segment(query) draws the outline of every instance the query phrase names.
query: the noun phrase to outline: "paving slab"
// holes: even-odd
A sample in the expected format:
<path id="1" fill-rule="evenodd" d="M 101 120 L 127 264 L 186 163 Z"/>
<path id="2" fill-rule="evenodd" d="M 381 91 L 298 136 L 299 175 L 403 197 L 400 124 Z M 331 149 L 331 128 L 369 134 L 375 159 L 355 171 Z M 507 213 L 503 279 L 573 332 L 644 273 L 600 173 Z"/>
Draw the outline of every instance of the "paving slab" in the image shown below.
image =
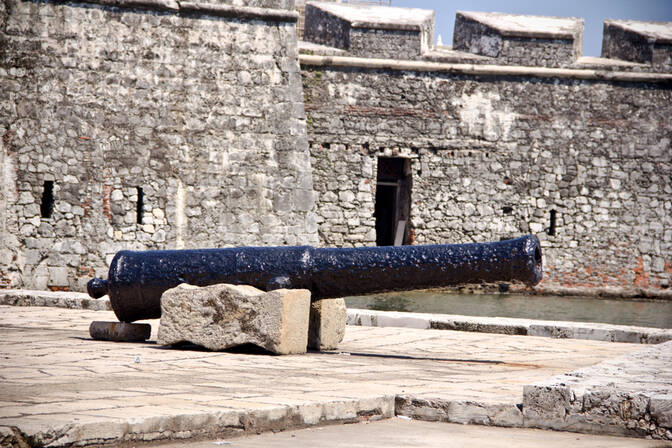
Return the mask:
<path id="1" fill-rule="evenodd" d="M 114 444 L 125 442 L 224 436 L 336 423 L 374 420 L 395 416 L 406 398 L 439 402 L 449 421 L 520 426 L 523 386 L 639 350 L 641 345 L 450 331 L 365 327 L 349 327 L 338 351 L 282 356 L 163 348 L 155 343 L 158 321 L 152 321 L 152 335 L 146 343 L 123 343 L 91 340 L 87 331 L 92 320 L 115 320 L 111 312 L 42 307 L 0 306 L 0 438 L 22 438 L 34 445 L 58 446 Z"/>

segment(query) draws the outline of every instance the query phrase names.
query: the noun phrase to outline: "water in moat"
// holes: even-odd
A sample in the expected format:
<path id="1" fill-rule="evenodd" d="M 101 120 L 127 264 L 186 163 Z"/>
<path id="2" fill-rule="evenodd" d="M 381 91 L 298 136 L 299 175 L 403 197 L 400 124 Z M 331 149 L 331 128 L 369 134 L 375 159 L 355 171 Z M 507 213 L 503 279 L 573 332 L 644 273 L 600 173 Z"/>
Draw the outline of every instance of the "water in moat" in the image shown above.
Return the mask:
<path id="1" fill-rule="evenodd" d="M 614 299 L 556 296 L 535 296 L 512 294 L 459 294 L 426 290 L 351 297 L 346 298 L 347 307 L 363 309 L 477 316 L 526 318 L 528 319 L 585 322 L 598 322 L 614 324 L 662 328 L 672 328 L 672 301 L 656 300 Z"/>

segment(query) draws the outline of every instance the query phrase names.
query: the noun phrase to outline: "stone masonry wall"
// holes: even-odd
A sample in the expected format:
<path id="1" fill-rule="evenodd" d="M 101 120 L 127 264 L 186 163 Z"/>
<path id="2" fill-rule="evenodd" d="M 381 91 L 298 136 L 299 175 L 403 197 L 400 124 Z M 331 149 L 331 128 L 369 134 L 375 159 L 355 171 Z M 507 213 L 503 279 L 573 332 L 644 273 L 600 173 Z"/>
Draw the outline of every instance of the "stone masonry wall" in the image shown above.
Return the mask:
<path id="1" fill-rule="evenodd" d="M 372 240 L 377 156 L 397 156 L 412 159 L 411 230 L 416 244 L 501 240 L 530 232 L 539 235 L 544 251 L 544 283 L 571 286 L 615 286 L 668 287 L 672 278 L 672 128 L 672 85 L 523 77 L 453 75 L 443 73 L 304 66 L 303 71 L 309 137 L 318 197 L 319 232 L 324 244 L 363 245 Z M 356 222 L 338 227 L 340 203 L 342 212 L 358 213 Z"/>
<path id="2" fill-rule="evenodd" d="M 571 65 L 581 55 L 582 47 L 582 42 L 575 43 L 571 40 L 542 38 L 502 36 L 499 32 L 476 21 L 468 19 L 459 13 L 455 22 L 454 41 L 454 49 L 496 58 L 496 65 L 513 65 L 551 67 L 565 67 Z"/>
<path id="3" fill-rule="evenodd" d="M 414 60 L 423 58 L 422 52 L 423 44 L 421 40 L 421 32 L 417 30 L 369 29 L 359 28 L 353 28 L 350 30 L 348 54 L 359 57 L 386 58 L 390 58 L 408 60 Z"/>
<path id="4" fill-rule="evenodd" d="M 305 11 L 306 16 L 304 34 L 304 40 L 345 50 L 347 55 L 362 57 L 406 59 L 412 60 L 423 58 L 423 48 L 432 43 L 422 42 L 422 35 L 429 32 L 419 29 L 388 29 L 374 25 L 358 27 L 352 27 L 350 22 L 330 14 L 311 4 L 307 4 Z"/>
<path id="5" fill-rule="evenodd" d="M 1 240 L 0 281 L 3 286 L 81 290 L 89 277 L 104 275 L 113 254 L 122 249 L 151 249 L 313 243 L 317 242 L 312 183 L 300 78 L 295 21 L 258 15 L 253 19 L 236 17 L 235 8 L 225 5 L 227 17 L 187 11 L 138 9 L 90 4 L 41 1 L 0 0 L 0 236 Z M 53 213 L 43 218 L 44 187 L 53 181 Z M 253 0 L 235 5 L 292 8 L 294 2 Z"/>

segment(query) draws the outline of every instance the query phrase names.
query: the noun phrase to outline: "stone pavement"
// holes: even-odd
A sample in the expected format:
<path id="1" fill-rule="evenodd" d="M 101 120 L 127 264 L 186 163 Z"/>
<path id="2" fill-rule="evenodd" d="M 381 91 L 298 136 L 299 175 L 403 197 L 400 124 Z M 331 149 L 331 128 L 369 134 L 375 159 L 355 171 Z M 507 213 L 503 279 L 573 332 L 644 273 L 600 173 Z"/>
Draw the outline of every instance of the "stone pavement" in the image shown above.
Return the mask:
<path id="1" fill-rule="evenodd" d="M 399 407 L 413 399 L 436 404 L 446 421 L 521 427 L 524 423 L 521 409 L 523 386 L 641 349 L 641 345 L 448 331 L 365 327 L 349 327 L 338 352 L 283 356 L 167 349 L 154 344 L 159 321 L 153 321 L 153 338 L 147 343 L 119 343 L 89 340 L 88 327 L 92 320 L 116 320 L 111 312 L 39 307 L 0 306 L 0 445 L 20 436 L 34 445 L 66 446 L 196 437 L 218 437 L 340 422 L 351 422 L 392 417 Z"/>

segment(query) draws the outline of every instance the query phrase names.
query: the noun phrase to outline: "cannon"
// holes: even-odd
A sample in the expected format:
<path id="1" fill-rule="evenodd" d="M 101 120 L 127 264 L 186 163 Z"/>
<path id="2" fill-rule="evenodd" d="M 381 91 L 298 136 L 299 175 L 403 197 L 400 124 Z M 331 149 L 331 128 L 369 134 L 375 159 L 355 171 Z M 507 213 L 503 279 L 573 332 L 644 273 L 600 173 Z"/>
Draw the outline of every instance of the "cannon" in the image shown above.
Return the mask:
<path id="1" fill-rule="evenodd" d="M 304 288 L 310 290 L 312 299 L 336 298 L 373 293 L 442 287 L 463 284 L 520 281 L 530 285 L 538 284 L 542 277 L 542 256 L 539 241 L 536 236 L 528 235 L 519 238 L 497 242 L 444 245 L 365 247 L 353 248 L 316 248 L 309 246 L 279 247 L 253 247 L 210 249 L 141 251 L 121 251 L 116 254 L 111 263 L 107 280 L 96 278 L 89 281 L 87 289 L 90 296 L 96 299 L 108 294 L 114 312 L 120 321 L 127 322 L 161 317 L 160 299 L 163 292 L 182 283 L 198 286 L 206 286 L 221 283 L 250 285 L 265 291 L 283 288 Z"/>

